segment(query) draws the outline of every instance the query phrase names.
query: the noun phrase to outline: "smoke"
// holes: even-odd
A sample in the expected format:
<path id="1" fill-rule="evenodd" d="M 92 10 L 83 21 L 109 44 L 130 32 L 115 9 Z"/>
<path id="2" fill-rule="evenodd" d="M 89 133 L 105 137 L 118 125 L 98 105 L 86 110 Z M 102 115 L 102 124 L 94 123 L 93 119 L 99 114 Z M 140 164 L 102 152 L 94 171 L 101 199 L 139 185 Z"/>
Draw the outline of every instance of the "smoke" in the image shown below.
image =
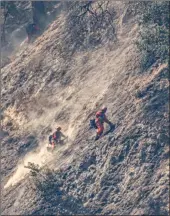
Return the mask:
<path id="1" fill-rule="evenodd" d="M 64 133 L 68 138 L 66 141 L 66 143 L 60 146 L 57 146 L 56 150 L 53 155 L 53 153 L 47 151 L 47 145 L 48 143 L 44 141 L 39 141 L 40 145 L 38 150 L 34 150 L 26 155 L 22 161 L 18 164 L 16 171 L 13 176 L 9 179 L 4 188 L 7 188 L 16 184 L 20 181 L 24 179 L 27 174 L 29 173 L 29 169 L 25 168 L 26 165 L 30 162 L 38 165 L 41 167 L 45 165 L 49 165 L 55 168 L 55 169 L 60 168 L 70 163 L 75 154 L 71 153 L 74 149 L 72 148 L 72 144 L 79 130 L 79 127 L 73 124 L 78 114 L 78 112 L 77 111 L 67 123 L 61 122 L 60 123 L 64 129 Z M 44 126 L 47 125 L 51 126 L 52 119 L 53 119 L 56 112 L 49 112 L 49 109 L 48 112 L 43 113 L 43 115 L 39 118 L 32 118 L 27 126 L 31 131 L 31 124 L 32 126 L 32 130 L 36 130 L 37 133 L 41 131 L 43 129 L 39 126 L 42 125 Z M 34 116 L 30 114 L 30 118 Z M 56 161 L 58 163 L 55 163 L 55 159 Z"/>
<path id="2" fill-rule="evenodd" d="M 60 114 L 60 112 L 64 110 L 65 105 L 66 105 L 64 100 L 63 104 L 58 107 L 56 107 L 49 109 L 45 109 L 42 115 L 38 117 L 34 111 L 29 113 L 29 119 L 28 123 L 24 125 L 24 129 L 31 132 L 36 131 L 37 137 L 40 137 L 39 144 L 40 142 L 39 150 L 36 151 L 34 150 L 26 155 L 22 161 L 18 165 L 16 171 L 13 176 L 9 179 L 4 188 L 7 188 L 16 184 L 20 181 L 25 178 L 25 176 L 29 173 L 29 169 L 25 168 L 28 163 L 29 162 L 37 164 L 41 167 L 45 165 L 49 165 L 56 168 L 59 168 L 69 163 L 72 159 L 74 155 L 71 151 L 74 151 L 73 147 L 71 146 L 77 134 L 80 129 L 81 123 L 81 118 L 79 113 L 82 109 L 82 105 L 77 104 L 71 105 L 73 109 L 77 111 L 73 113 L 67 113 L 67 108 L 61 115 L 69 119 L 66 120 L 65 118 L 61 121 L 58 120 L 56 124 L 55 119 L 54 121 L 56 115 Z M 64 134 L 69 138 L 64 145 L 58 146 L 55 153 L 53 154 L 47 151 L 47 141 L 42 141 L 41 137 L 42 129 L 47 127 L 52 128 L 56 129 L 54 128 L 59 125 L 60 125 Z M 50 134 L 45 134 L 46 137 Z M 57 163 L 54 163 L 56 159 Z M 72 153 L 67 153 L 70 152 Z"/>
<path id="3" fill-rule="evenodd" d="M 31 152 L 25 156 L 25 157 L 21 163 L 17 166 L 17 169 L 13 176 L 10 178 L 4 187 L 5 188 L 9 188 L 7 187 L 12 186 L 19 182 L 20 180 L 24 179 L 25 175 L 29 173 L 29 169 L 26 169 L 25 167 L 28 163 L 29 162 L 37 164 L 40 166 L 42 166 L 45 162 L 48 163 L 48 161 L 50 158 L 48 153 L 46 149 L 46 148 L 45 144 L 40 150 L 38 153 Z"/>
<path id="4" fill-rule="evenodd" d="M 27 154 L 23 159 L 18 165 L 15 173 L 10 178 L 4 187 L 4 189 L 5 189 L 16 184 L 20 181 L 23 180 L 30 171 L 29 169 L 24 166 L 27 166 L 29 162 L 39 165 L 39 167 L 42 167 L 46 165 L 51 166 L 49 167 L 59 168 L 68 163 L 72 160 L 73 154 L 66 158 L 68 159 L 64 158 L 67 156 L 63 156 L 64 152 L 67 152 L 72 142 L 69 140 L 66 144 L 61 146 L 57 146 L 55 151 L 52 153 L 47 151 L 47 146 L 44 142 L 43 144 L 41 148 L 40 148 L 38 152 L 35 152 L 35 150 Z M 54 162 L 57 161 L 57 163 Z"/>

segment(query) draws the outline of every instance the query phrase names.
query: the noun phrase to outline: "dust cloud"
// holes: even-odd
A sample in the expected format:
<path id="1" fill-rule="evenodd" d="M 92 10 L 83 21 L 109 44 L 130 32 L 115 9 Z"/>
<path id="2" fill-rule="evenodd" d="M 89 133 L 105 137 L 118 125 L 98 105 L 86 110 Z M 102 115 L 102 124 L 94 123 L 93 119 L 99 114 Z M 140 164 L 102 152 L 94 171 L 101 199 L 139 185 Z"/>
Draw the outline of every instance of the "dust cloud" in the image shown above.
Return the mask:
<path id="1" fill-rule="evenodd" d="M 48 145 L 44 142 L 42 146 L 39 150 L 35 151 L 35 150 L 27 154 L 20 163 L 19 163 L 13 176 L 10 177 L 10 178 L 4 187 L 4 189 L 5 189 L 16 184 L 20 181 L 23 180 L 30 171 L 29 169 L 24 166 L 27 166 L 29 162 L 39 165 L 39 167 L 42 167 L 46 165 L 51 167 L 50 165 L 54 166 L 53 162 L 56 158 L 58 162 L 57 165 L 58 166 L 54 168 L 59 168 L 68 162 L 72 159 L 72 157 L 68 157 L 66 161 L 62 156 L 63 156 L 63 152 L 67 151 L 70 145 L 71 145 L 71 141 L 69 139 L 68 141 L 65 145 L 59 146 L 57 146 L 56 151 L 53 153 L 47 151 L 47 147 Z"/>

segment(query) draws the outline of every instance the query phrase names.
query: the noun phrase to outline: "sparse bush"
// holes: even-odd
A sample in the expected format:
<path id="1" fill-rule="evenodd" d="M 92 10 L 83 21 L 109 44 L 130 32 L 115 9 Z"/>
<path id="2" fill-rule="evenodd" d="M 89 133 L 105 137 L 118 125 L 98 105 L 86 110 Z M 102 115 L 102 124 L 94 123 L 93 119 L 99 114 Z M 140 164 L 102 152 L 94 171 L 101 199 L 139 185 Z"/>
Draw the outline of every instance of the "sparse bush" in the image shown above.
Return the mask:
<path id="1" fill-rule="evenodd" d="M 61 188 L 63 185 L 61 178 L 62 178 L 62 171 L 56 173 L 54 170 L 50 169 L 46 166 L 47 167 L 40 167 L 37 165 L 33 163 L 28 163 L 28 166 L 25 167 L 30 169 L 30 170 L 31 175 L 30 188 L 35 190 L 37 195 L 38 193 L 42 199 L 43 200 L 41 200 L 46 208 L 40 208 L 38 211 L 38 215 L 46 214 L 51 215 L 55 214 L 58 215 L 75 215 L 79 214 L 84 215 L 90 213 L 90 209 L 87 208 L 83 206 L 82 200 L 71 195 L 68 192 Z M 31 215 L 37 215 L 37 210 L 36 213 Z"/>
<path id="2" fill-rule="evenodd" d="M 137 42 L 137 46 L 141 54 L 141 66 L 142 70 L 144 70 L 148 69 L 151 65 L 157 61 L 162 62 L 167 62 L 169 57 L 169 21 L 170 23 L 169 14 L 169 2 L 139 2 L 141 3 L 137 3 L 137 8 L 138 14 L 137 19 L 139 24 L 141 28 L 140 27 L 139 37 Z"/>
<path id="3" fill-rule="evenodd" d="M 110 1 L 100 1 L 96 2 L 90 1 L 84 1 L 82 2 L 69 2 L 67 5 L 67 11 L 68 15 L 66 19 L 66 31 L 69 32 L 69 37 L 66 37 L 63 46 L 64 48 L 69 45 L 70 46 L 66 48 L 72 53 L 76 50 L 81 50 L 90 49 L 95 47 L 103 43 L 108 40 L 114 40 L 116 37 L 116 35 L 114 23 L 114 19 L 116 14 L 114 9 Z"/>
<path id="4" fill-rule="evenodd" d="M 56 173 L 52 170 L 47 167 L 48 166 L 43 167 L 39 167 L 39 165 L 32 163 L 28 163 L 28 166 L 25 166 L 25 168 L 29 168 L 31 170 L 30 173 L 31 174 L 34 186 L 34 187 L 46 195 L 47 195 L 54 192 L 55 191 L 57 195 L 57 193 L 61 193 L 60 188 L 60 187 L 62 184 L 57 177 Z"/>
<path id="5" fill-rule="evenodd" d="M 12 32 L 17 35 L 17 33 L 16 31 L 15 33 L 13 32 L 19 28 L 23 28 L 22 27 L 26 22 L 30 21 L 30 13 L 31 9 L 30 6 L 30 2 L 9 1 L 3 1 L 0 3 L 1 5 L 1 11 L 2 15 L 1 16 L 2 18 L 1 23 L 1 27 L 2 31 L 1 32 L 1 36 L 2 46 L 5 45 L 7 45 L 10 41 L 12 36 L 13 36 Z M 20 31 L 20 33 L 18 33 L 18 36 L 23 37 L 22 32 L 22 35 Z M 25 35 L 24 36 L 25 38 Z"/>

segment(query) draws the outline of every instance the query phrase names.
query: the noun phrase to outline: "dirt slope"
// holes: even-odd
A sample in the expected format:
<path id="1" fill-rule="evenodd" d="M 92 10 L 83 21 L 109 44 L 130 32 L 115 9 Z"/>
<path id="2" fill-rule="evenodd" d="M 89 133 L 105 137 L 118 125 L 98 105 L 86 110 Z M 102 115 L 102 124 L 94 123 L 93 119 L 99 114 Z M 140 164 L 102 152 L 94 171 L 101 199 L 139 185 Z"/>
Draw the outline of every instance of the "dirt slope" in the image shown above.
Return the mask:
<path id="1" fill-rule="evenodd" d="M 63 13 L 51 25 L 48 30 L 31 45 L 24 45 L 9 64 L 2 69 L 2 79 L 3 83 L 2 96 L 3 112 L 4 116 L 3 121 L 2 158 L 1 157 L 3 194 L 2 209 L 3 216 L 17 214 L 21 215 L 64 214 L 83 214 L 140 215 L 144 214 L 155 215 L 168 215 L 168 170 L 168 83 L 167 76 L 168 66 L 164 64 L 156 64 L 148 71 L 141 74 L 139 67 L 139 56 L 136 51 L 134 42 L 138 32 L 138 27 L 133 16 L 129 16 L 124 3 L 116 3 L 115 8 L 117 12 L 116 24 L 117 28 L 117 42 L 104 44 L 100 48 L 76 52 L 71 56 L 62 56 L 59 50 L 62 41 L 67 36 L 64 32 L 65 18 Z M 52 176 L 56 179 L 45 193 L 36 189 L 32 186 L 28 171 L 24 166 L 28 162 L 33 162 L 40 165 L 47 165 L 54 170 Z M 108 108 L 108 117 L 116 126 L 116 130 L 94 143 L 95 131 L 88 130 L 89 119 L 104 103 Z M 46 151 L 47 138 L 50 133 L 57 125 L 61 125 L 63 130 L 69 137 L 68 143 L 52 155 Z"/>

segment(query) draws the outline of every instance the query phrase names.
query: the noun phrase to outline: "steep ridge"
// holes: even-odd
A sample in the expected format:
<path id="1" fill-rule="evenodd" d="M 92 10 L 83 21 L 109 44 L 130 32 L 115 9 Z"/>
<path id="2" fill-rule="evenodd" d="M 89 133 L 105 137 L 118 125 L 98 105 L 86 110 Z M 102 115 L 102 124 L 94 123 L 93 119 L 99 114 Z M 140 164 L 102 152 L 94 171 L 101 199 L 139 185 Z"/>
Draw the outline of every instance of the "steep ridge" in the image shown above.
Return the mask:
<path id="1" fill-rule="evenodd" d="M 58 51 L 61 44 L 61 40 L 66 37 L 64 31 L 65 17 L 61 14 L 57 20 L 51 24 L 48 30 L 31 45 L 26 45 L 13 57 L 13 61 L 2 69 L 2 79 L 3 83 L 2 96 L 3 112 L 4 116 L 3 123 L 5 133 L 2 143 L 2 182 L 5 187 L 3 191 L 3 215 L 24 214 L 40 215 L 45 214 L 117 214 L 122 215 L 161 214 L 168 215 L 168 95 L 168 83 L 167 76 L 168 66 L 164 64 L 156 64 L 148 71 L 141 75 L 139 67 L 139 56 L 136 51 L 134 43 L 138 32 L 138 27 L 133 17 L 128 17 L 126 13 L 126 6 L 120 2 L 117 6 L 117 42 L 105 44 L 99 48 L 74 53 L 71 57 L 62 57 Z M 28 162 L 33 162 L 40 165 L 47 165 L 53 169 L 56 177 L 56 184 L 52 191 L 43 194 L 33 188 L 30 183 L 28 171 L 24 166 Z M 116 130 L 94 143 L 94 131 L 88 131 L 89 118 L 104 104 L 108 106 L 108 116 L 116 126 Z M 69 142 L 58 150 L 53 156 L 46 151 L 47 136 L 57 125 L 61 125 L 63 130 L 69 137 Z M 60 190 L 58 185 L 59 180 Z"/>

